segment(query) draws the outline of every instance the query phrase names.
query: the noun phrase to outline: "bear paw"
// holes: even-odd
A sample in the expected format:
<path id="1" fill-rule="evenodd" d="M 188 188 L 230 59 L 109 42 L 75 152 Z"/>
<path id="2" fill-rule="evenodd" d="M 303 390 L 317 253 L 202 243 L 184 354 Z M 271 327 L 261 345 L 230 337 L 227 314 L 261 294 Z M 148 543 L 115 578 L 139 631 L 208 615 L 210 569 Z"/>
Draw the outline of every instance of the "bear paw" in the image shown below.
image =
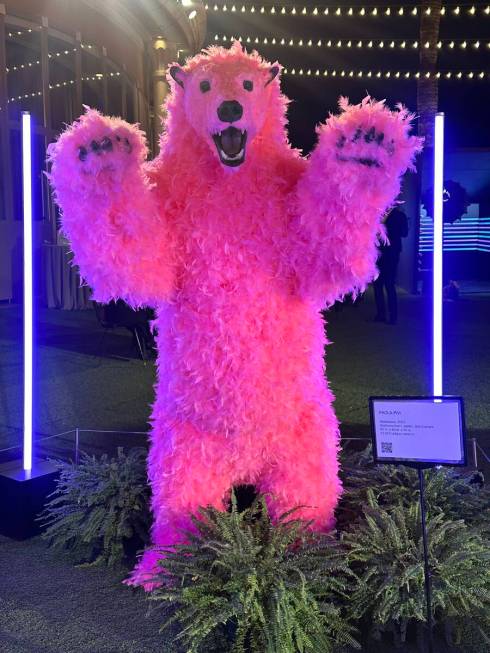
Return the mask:
<path id="1" fill-rule="evenodd" d="M 113 181 L 121 181 L 123 176 L 130 174 L 135 165 L 139 166 L 146 158 L 146 148 L 144 136 L 137 128 L 120 119 L 107 117 L 94 110 L 89 109 L 81 118 L 70 126 L 49 149 L 49 158 L 52 164 L 52 176 L 55 186 L 63 185 L 76 186 L 78 178 L 80 185 L 85 186 L 95 179 L 99 185 Z"/>
<path id="2" fill-rule="evenodd" d="M 382 158 L 379 156 L 380 152 L 380 148 L 386 152 L 388 156 L 393 156 L 395 149 L 395 142 L 393 138 L 386 142 L 384 132 L 376 130 L 374 126 L 367 129 L 360 126 L 356 128 L 352 137 L 350 138 L 343 134 L 338 138 L 336 143 L 337 153 L 337 160 L 345 162 L 352 162 L 371 167 L 383 167 Z"/>
<path id="3" fill-rule="evenodd" d="M 331 160 L 332 158 L 341 165 L 361 166 L 366 169 L 387 171 L 391 174 L 400 175 L 408 168 L 413 168 L 414 156 L 421 150 L 422 140 L 410 134 L 412 115 L 400 105 L 396 111 L 390 111 L 383 102 L 377 102 L 368 97 L 357 105 L 350 105 L 344 97 L 340 100 L 341 115 L 331 116 L 324 125 L 319 128 L 320 138 L 318 148 L 321 156 Z"/>
<path id="4" fill-rule="evenodd" d="M 118 150 L 123 153 L 131 154 L 133 147 L 127 135 L 123 137 L 118 134 L 112 134 L 110 135 L 105 135 L 100 141 L 96 140 L 91 140 L 90 144 L 78 146 L 78 157 L 80 161 L 85 162 L 91 156 L 106 156 Z"/>

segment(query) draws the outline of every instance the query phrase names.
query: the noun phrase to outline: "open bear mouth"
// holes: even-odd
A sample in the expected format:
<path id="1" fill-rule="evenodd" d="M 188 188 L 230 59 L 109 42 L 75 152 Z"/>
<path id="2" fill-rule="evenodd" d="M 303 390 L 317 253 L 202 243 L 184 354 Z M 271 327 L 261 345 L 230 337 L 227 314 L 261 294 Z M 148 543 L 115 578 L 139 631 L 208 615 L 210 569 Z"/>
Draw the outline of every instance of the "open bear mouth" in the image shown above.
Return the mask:
<path id="1" fill-rule="evenodd" d="M 213 139 L 217 148 L 221 163 L 228 166 L 237 166 L 243 163 L 245 156 L 245 152 L 247 137 L 247 131 L 238 129 L 231 126 L 226 129 L 218 133 L 213 134 Z"/>

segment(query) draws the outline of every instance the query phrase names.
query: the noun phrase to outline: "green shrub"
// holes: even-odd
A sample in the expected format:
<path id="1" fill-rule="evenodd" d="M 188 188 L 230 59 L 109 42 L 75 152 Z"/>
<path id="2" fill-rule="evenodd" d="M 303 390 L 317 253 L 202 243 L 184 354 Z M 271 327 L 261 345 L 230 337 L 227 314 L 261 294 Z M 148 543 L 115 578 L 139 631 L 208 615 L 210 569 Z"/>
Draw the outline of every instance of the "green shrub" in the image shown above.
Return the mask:
<path id="1" fill-rule="evenodd" d="M 397 629 L 402 639 L 409 622 L 423 622 L 425 617 L 424 568 L 420 513 L 418 501 L 404 506 L 401 502 L 382 506 L 372 490 L 366 492 L 367 503 L 363 508 L 363 519 L 356 523 L 342 538 L 350 567 L 358 575 L 358 584 L 351 597 L 350 610 L 355 619 L 367 618 L 378 631 Z M 462 520 L 452 521 L 446 518 L 443 511 L 428 516 L 427 526 L 432 587 L 432 606 L 435 622 L 445 623 L 462 618 L 479 626 L 481 633 L 490 633 L 490 547 L 477 529 L 468 527 Z"/>
<path id="2" fill-rule="evenodd" d="M 55 548 L 69 550 L 78 561 L 97 563 L 102 562 L 110 566 L 116 566 L 122 562 L 129 547 L 139 548 L 147 543 L 150 524 L 149 497 L 146 468 L 146 450 L 142 448 L 131 449 L 126 455 L 120 447 L 116 457 L 111 459 L 106 454 L 98 459 L 93 456 L 84 455 L 79 465 L 59 463 L 60 474 L 55 491 L 39 519 L 44 526 L 43 537 Z"/>
<path id="3" fill-rule="evenodd" d="M 362 516 L 362 507 L 368 503 L 368 493 L 372 491 L 381 507 L 387 507 L 400 504 L 407 507 L 419 500 L 419 489 L 418 474 L 416 470 L 402 465 L 373 465 L 371 445 L 363 451 L 344 454 L 342 464 L 342 475 L 344 486 L 344 492 L 338 510 L 338 526 L 342 530 Z M 431 469 L 424 471 L 426 503 L 429 516 L 442 513 L 450 520 L 464 520 L 467 525 L 476 525 L 484 536 L 490 537 L 490 490 L 475 482 L 475 474 L 448 467 Z"/>
<path id="4" fill-rule="evenodd" d="M 176 546 L 166 549 L 159 576 L 162 586 L 152 593 L 151 599 L 174 607 L 173 615 L 162 627 L 167 628 L 176 621 L 180 624 L 180 632 L 176 639 L 184 644 L 189 653 L 213 650 L 213 643 L 216 651 L 240 653 L 247 651 L 262 653 L 331 652 L 336 643 L 357 646 L 352 636 L 352 628 L 345 618 L 340 604 L 346 599 L 353 576 L 345 565 L 345 555 L 338 543 L 330 537 L 314 536 L 306 530 L 308 525 L 294 517 L 294 511 L 284 514 L 274 527 L 271 523 L 264 498 L 260 496 L 249 509 L 239 513 L 233 496 L 231 512 L 224 513 L 212 508 L 200 509 L 199 518 L 193 518 L 195 532 L 188 533 L 189 544 Z"/>

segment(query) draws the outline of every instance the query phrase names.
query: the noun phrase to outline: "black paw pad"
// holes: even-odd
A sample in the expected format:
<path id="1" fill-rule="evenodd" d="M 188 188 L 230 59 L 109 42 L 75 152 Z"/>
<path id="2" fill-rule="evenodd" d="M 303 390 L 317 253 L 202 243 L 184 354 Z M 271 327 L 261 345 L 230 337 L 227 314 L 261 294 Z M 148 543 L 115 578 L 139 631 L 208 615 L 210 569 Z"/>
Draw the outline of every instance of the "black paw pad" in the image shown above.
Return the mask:
<path id="1" fill-rule="evenodd" d="M 99 155 L 101 154 L 101 149 L 100 145 L 97 141 L 93 140 L 90 144 L 91 151 Z"/>
<path id="2" fill-rule="evenodd" d="M 112 151 L 113 147 L 113 144 L 110 138 L 106 136 L 101 140 L 100 145 L 100 146 L 102 150 L 107 152 Z"/>
<path id="3" fill-rule="evenodd" d="M 381 165 L 377 160 L 371 158 L 365 157 L 366 158 L 363 157 L 356 160 L 362 165 L 364 165 L 368 167 L 374 167 L 378 168 L 382 166 Z"/>
<path id="4" fill-rule="evenodd" d="M 364 139 L 366 143 L 369 143 L 375 140 L 376 139 L 376 135 L 375 128 L 373 127 L 371 127 L 366 134 L 365 133 Z"/>
<path id="5" fill-rule="evenodd" d="M 83 162 L 84 161 L 87 159 L 88 153 L 87 148 L 83 146 L 79 146 L 81 147 L 78 147 L 78 156 L 79 160 Z"/>
<path id="6" fill-rule="evenodd" d="M 354 142 L 358 141 L 361 137 L 362 133 L 362 130 L 359 126 L 356 130 L 352 139 L 352 142 Z"/>
<path id="7" fill-rule="evenodd" d="M 345 144 L 347 139 L 346 138 L 344 135 L 341 135 L 337 141 L 336 143 L 336 147 L 340 149 L 344 147 Z"/>

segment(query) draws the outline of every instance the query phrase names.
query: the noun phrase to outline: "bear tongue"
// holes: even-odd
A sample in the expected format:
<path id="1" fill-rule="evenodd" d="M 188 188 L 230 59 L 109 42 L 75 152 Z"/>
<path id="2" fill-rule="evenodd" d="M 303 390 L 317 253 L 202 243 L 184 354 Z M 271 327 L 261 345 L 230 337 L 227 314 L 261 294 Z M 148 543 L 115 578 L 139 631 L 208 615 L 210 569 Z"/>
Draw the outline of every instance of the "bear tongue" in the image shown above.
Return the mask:
<path id="1" fill-rule="evenodd" d="M 225 153 L 229 156 L 233 156 L 238 154 L 241 150 L 242 136 L 240 130 L 231 127 L 222 132 L 221 137 L 221 146 Z"/>

